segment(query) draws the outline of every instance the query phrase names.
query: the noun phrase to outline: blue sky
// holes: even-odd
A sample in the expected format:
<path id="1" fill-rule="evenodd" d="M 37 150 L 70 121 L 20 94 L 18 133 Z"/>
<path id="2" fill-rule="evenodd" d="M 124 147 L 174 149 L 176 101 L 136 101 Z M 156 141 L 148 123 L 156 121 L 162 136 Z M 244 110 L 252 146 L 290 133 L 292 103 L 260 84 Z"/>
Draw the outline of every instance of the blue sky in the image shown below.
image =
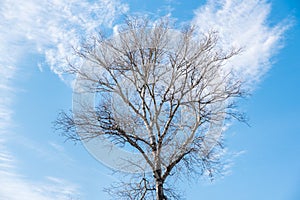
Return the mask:
<path id="1" fill-rule="evenodd" d="M 108 168 L 96 160 L 79 144 L 75 145 L 71 142 L 64 142 L 64 138 L 53 132 L 52 123 L 61 109 L 66 110 L 72 108 L 72 91 L 68 77 L 62 76 L 60 72 L 65 66 L 65 56 L 75 62 L 79 62 L 71 53 L 70 45 L 78 45 L 81 38 L 91 35 L 100 28 L 110 31 L 119 23 L 123 13 L 128 14 L 147 14 L 155 17 L 169 15 L 175 18 L 179 24 L 193 23 L 198 26 L 199 32 L 213 28 L 219 31 L 222 44 L 225 49 L 232 45 L 245 47 L 244 53 L 232 61 L 233 68 L 246 82 L 248 87 L 253 91 L 251 97 L 241 103 L 240 109 L 246 112 L 249 118 L 250 127 L 234 122 L 225 133 L 225 143 L 229 151 L 233 156 L 228 175 L 211 184 L 201 180 L 191 185 L 183 181 L 181 188 L 186 191 L 187 199 L 203 199 L 218 200 L 222 199 L 241 200 L 265 199 L 280 200 L 300 200 L 300 116 L 300 64 L 299 60 L 300 32 L 300 4 L 298 0 L 272 0 L 268 1 L 250 0 L 233 0 L 213 1 L 147 0 L 143 1 L 137 0 L 105 0 L 91 1 L 85 0 L 57 1 L 39 0 L 0 0 L 0 175 L 0 199 L 14 200 L 19 199 L 29 200 L 71 199 L 91 200 L 108 198 L 102 188 L 119 179 Z"/>

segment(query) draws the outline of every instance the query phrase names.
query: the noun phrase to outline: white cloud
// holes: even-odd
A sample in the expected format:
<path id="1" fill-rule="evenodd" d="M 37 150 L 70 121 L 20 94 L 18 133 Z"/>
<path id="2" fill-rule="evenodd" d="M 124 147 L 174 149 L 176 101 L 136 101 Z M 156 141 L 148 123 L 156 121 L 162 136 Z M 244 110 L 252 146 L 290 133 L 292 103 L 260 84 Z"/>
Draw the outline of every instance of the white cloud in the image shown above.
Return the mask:
<path id="1" fill-rule="evenodd" d="M 81 35 L 88 35 L 98 28 L 102 26 L 110 27 L 116 16 L 127 11 L 127 6 L 119 2 L 119 0 L 99 0 L 93 3 L 87 0 L 71 0 L 67 1 L 61 0 L 1 0 L 0 5 L 0 104 L 0 191 L 0 199 L 15 200 L 36 200 L 69 199 L 78 195 L 78 187 L 74 184 L 58 178 L 48 177 L 41 181 L 34 181 L 22 174 L 18 172 L 17 161 L 15 158 L 5 146 L 7 138 L 10 132 L 13 121 L 12 116 L 14 111 L 12 106 L 12 102 L 14 98 L 14 89 L 13 81 L 16 76 L 22 77 L 18 73 L 24 61 L 34 54 L 44 55 L 47 62 L 55 73 L 59 73 L 61 68 L 66 64 L 65 59 L 67 57 L 72 59 L 71 45 L 77 46 L 80 43 Z"/>
<path id="2" fill-rule="evenodd" d="M 93 2 L 86 0 L 72 0 L 68 1 L 60 0 L 29 0 L 25 1 L 21 0 L 5 0 L 0 3 L 1 8 L 0 23 L 1 30 L 0 39 L 2 39 L 0 53 L 5 53 L 6 57 L 0 60 L 0 65 L 5 61 L 9 63 L 13 61 L 18 61 L 21 55 L 25 55 L 30 51 L 34 53 L 38 53 L 45 55 L 46 61 L 54 72 L 60 73 L 60 69 L 66 65 L 66 58 L 73 58 L 72 46 L 78 46 L 81 40 L 82 35 L 87 36 L 101 27 L 111 27 L 112 23 L 115 19 L 115 17 L 127 11 L 127 5 L 119 3 L 119 0 L 100 0 Z"/>
<path id="3" fill-rule="evenodd" d="M 70 197 L 79 197 L 78 188 L 77 186 L 64 180 L 53 178 L 46 177 L 44 181 L 38 182 L 34 182 L 23 176 L 20 176 L 15 170 L 12 164 L 14 161 L 6 159 L 11 159 L 9 155 L 5 154 L 4 153 L 5 157 L 0 157 L 0 199 L 13 200 L 50 200 L 57 199 L 66 200 L 70 200 Z"/>
<path id="4" fill-rule="evenodd" d="M 274 26 L 270 26 L 268 19 L 270 12 L 271 5 L 264 0 L 209 0 L 207 4 L 201 7 L 195 11 L 195 16 L 192 22 L 197 28 L 199 32 L 206 32 L 210 30 L 218 31 L 219 36 L 219 40 L 221 47 L 227 50 L 232 47 L 244 49 L 242 53 L 234 58 L 232 60 L 227 66 L 234 70 L 243 80 L 247 82 L 250 86 L 260 80 L 261 76 L 267 72 L 272 62 L 272 57 L 282 46 L 282 38 L 284 33 L 290 24 L 288 23 L 284 24 L 280 23 Z"/>

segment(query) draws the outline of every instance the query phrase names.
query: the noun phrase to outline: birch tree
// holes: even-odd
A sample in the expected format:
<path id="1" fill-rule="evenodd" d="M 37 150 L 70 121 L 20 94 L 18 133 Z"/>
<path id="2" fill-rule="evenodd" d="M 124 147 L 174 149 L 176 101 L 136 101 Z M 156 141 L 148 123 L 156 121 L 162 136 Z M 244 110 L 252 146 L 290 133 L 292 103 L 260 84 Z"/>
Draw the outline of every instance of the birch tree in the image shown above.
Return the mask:
<path id="1" fill-rule="evenodd" d="M 218 161 L 218 152 L 222 145 L 223 121 L 233 117 L 239 120 L 243 120 L 242 116 L 235 110 L 236 99 L 244 96 L 242 89 L 242 81 L 226 67 L 231 58 L 240 53 L 240 49 L 222 50 L 218 44 L 218 33 L 213 31 L 197 35 L 193 27 L 186 27 L 179 30 L 173 27 L 166 18 L 153 22 L 147 19 L 129 18 L 125 22 L 112 37 L 105 37 L 100 34 L 82 45 L 80 49 L 75 50 L 77 55 L 84 61 L 85 65 L 70 64 L 68 73 L 73 73 L 88 83 L 85 89 L 96 95 L 96 104 L 90 107 L 83 105 L 85 112 L 61 112 L 54 125 L 69 139 L 88 141 L 98 138 L 109 141 L 114 145 L 139 154 L 141 159 L 137 162 L 133 162 L 129 159 L 125 160 L 124 168 L 135 168 L 140 170 L 136 173 L 128 174 L 131 178 L 106 190 L 116 199 L 150 199 L 163 200 L 180 198 L 173 187 L 168 187 L 172 177 L 188 174 L 199 176 L 206 174 L 212 177 L 217 173 Z"/>

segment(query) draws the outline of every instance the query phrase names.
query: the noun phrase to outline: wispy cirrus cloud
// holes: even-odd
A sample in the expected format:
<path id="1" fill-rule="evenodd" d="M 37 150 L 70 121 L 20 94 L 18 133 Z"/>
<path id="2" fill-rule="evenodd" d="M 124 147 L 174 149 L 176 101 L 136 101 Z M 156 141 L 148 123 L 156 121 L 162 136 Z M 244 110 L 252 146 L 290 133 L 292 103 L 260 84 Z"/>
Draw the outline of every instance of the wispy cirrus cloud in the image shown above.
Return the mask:
<path id="1" fill-rule="evenodd" d="M 68 1 L 60 0 L 4 0 L 0 2 L 0 104 L 0 199 L 15 200 L 19 199 L 30 200 L 70 199 L 72 197 L 79 195 L 78 186 L 65 180 L 45 175 L 45 178 L 40 181 L 34 181 L 24 174 L 20 173 L 17 166 L 18 160 L 7 147 L 8 137 L 11 133 L 11 128 L 13 124 L 13 113 L 16 112 L 12 106 L 15 96 L 15 91 L 14 81 L 16 77 L 22 77 L 17 73 L 22 70 L 23 62 L 29 59 L 33 54 L 43 56 L 46 62 L 55 73 L 60 73 L 60 69 L 64 67 L 66 63 L 66 58 L 72 59 L 72 52 L 71 47 L 76 46 L 80 43 L 82 35 L 88 35 L 100 27 L 110 27 L 116 16 L 127 11 L 127 5 L 119 3 L 119 0 L 100 0 L 93 2 L 86 0 L 72 0 Z"/>
<path id="2" fill-rule="evenodd" d="M 13 156 L 8 153 L 3 151 L 3 148 L 0 148 L 1 152 L 0 157 L 0 199 L 15 200 L 52 200 L 54 199 L 69 200 L 73 197 L 79 197 L 80 195 L 78 186 L 65 180 L 52 177 L 45 177 L 44 180 L 37 182 L 31 180 L 16 172 L 16 164 L 13 158 Z"/>
<path id="3" fill-rule="evenodd" d="M 15 73 L 15 68 L 12 66 L 7 66 L 6 68 L 2 67 L 0 69 L 0 117 L 0 133 L 5 133 L 6 131 L 7 126 L 11 125 L 12 115 L 13 111 L 10 108 L 12 99 L 12 88 L 10 85 L 11 80 L 13 77 Z"/>
<path id="4" fill-rule="evenodd" d="M 205 5 L 195 10 L 195 16 L 192 22 L 197 28 L 199 32 L 206 32 L 210 30 L 217 31 L 219 35 L 219 41 L 223 49 L 228 50 L 233 47 L 236 48 L 242 48 L 242 53 L 231 60 L 231 61 L 227 66 L 235 71 L 238 75 L 241 78 L 251 87 L 260 80 L 261 76 L 265 74 L 271 66 L 273 57 L 283 45 L 283 37 L 285 32 L 291 24 L 291 20 L 286 20 L 275 25 L 271 26 L 268 19 L 271 9 L 271 5 L 264 0 L 223 0 L 219 1 L 215 0 L 209 0 Z"/>
<path id="5" fill-rule="evenodd" d="M 0 26 L 2 31 L 0 37 L 4 39 L 1 51 L 5 52 L 6 58 L 1 59 L 6 61 L 18 60 L 16 53 L 11 54 L 6 52 L 13 52 L 14 49 L 19 54 L 26 55 L 30 51 L 34 53 L 38 53 L 45 56 L 46 63 L 50 65 L 51 69 L 56 73 L 60 73 L 60 69 L 67 65 L 66 58 L 73 59 L 73 55 L 72 46 L 77 46 L 81 43 L 82 36 L 86 37 L 101 27 L 110 27 L 117 16 L 129 10 L 126 4 L 122 4 L 119 0 L 100 0 L 92 2 L 85 0 L 72 0 L 68 1 L 58 0 L 30 0 L 26 1 L 18 0 L 5 0 L 0 3 L 1 9 L 1 19 Z M 7 51 L 5 47 L 10 47 L 12 51 Z"/>

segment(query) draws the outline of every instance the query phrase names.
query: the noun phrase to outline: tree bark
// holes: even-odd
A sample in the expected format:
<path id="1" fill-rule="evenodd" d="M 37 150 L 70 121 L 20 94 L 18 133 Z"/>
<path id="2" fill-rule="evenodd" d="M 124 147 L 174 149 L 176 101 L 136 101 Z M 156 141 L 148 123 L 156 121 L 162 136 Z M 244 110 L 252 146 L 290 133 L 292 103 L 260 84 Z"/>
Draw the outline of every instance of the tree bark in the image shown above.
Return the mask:
<path id="1" fill-rule="evenodd" d="M 156 200 L 167 200 L 166 196 L 164 194 L 164 187 L 163 189 L 164 180 L 162 178 L 162 170 L 157 166 L 158 169 L 155 171 L 154 172 L 155 181 L 156 187 Z"/>
<path id="2" fill-rule="evenodd" d="M 163 186 L 163 182 L 160 180 L 156 180 L 156 200 L 167 200 L 166 196 L 164 194 Z"/>

